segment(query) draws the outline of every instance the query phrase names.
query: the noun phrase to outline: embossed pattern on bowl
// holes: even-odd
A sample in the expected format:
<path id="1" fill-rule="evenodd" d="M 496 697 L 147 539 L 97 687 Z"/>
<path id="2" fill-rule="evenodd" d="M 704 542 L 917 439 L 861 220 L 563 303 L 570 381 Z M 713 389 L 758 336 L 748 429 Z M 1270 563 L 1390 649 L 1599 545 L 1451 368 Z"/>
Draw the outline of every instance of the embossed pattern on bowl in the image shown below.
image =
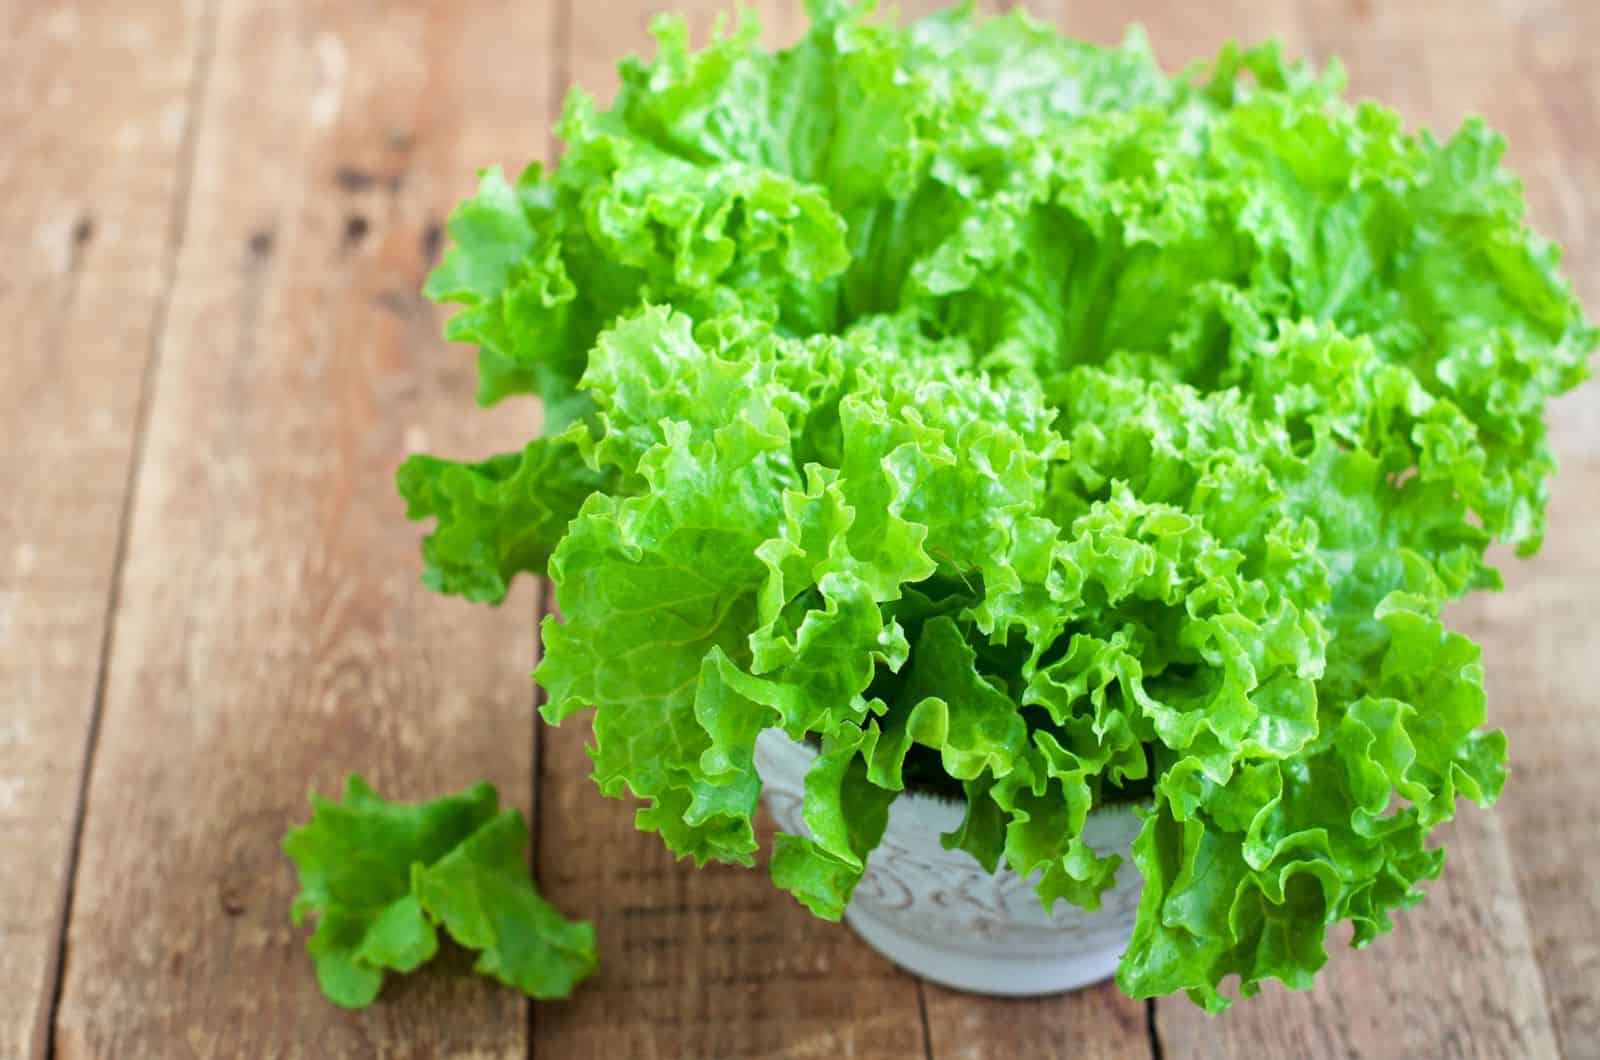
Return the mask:
<path id="1" fill-rule="evenodd" d="M 1132 805 L 1097 809 L 1087 819 L 1084 838 L 1098 853 L 1123 855 L 1114 886 L 1104 894 L 1101 907 L 1091 913 L 1062 900 L 1047 914 L 1031 882 L 1005 867 L 990 875 L 965 851 L 944 849 L 938 837 L 960 826 L 964 808 L 954 801 L 908 791 L 893 803 L 882 843 L 871 855 L 844 917 L 873 947 L 914 973 L 951 986 L 984 993 L 1035 994 L 1065 991 L 1110 976 L 1132 932 L 1142 881 L 1127 855 L 1142 822 Z M 763 798 L 782 831 L 809 834 L 802 817 L 803 777 L 816 755 L 815 750 L 769 728 L 757 740 L 755 762 L 763 782 Z"/>

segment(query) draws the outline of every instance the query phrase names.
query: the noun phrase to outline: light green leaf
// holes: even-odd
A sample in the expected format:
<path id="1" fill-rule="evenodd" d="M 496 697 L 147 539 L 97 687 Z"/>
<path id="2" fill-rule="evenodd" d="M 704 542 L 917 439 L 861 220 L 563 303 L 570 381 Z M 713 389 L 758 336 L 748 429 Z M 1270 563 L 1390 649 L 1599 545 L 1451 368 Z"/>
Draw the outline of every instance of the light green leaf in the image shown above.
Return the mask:
<path id="1" fill-rule="evenodd" d="M 495 788 L 482 783 L 450 796 L 415 804 L 392 803 L 380 798 L 364 780 L 352 774 L 340 804 L 314 797 L 312 820 L 287 832 L 282 847 L 298 868 L 302 888 L 291 908 L 297 926 L 310 913 L 317 925 L 307 944 L 324 994 L 341 1007 L 361 1008 L 375 1000 L 387 971 L 411 972 L 432 958 L 438 949 L 436 925 L 442 923 L 459 943 L 483 951 L 477 969 L 538 998 L 563 997 L 595 966 L 593 930 L 587 923 L 569 922 L 539 897 L 523 857 L 527 827 L 516 811 L 498 812 Z"/>
<path id="2" fill-rule="evenodd" d="M 563 999 L 598 966 L 593 926 L 585 922 L 570 922 L 540 896 L 531 879 L 525 858 L 527 827 L 520 813 L 507 810 L 494 817 L 434 865 L 415 868 L 414 890 L 423 907 L 462 945 L 481 953 L 474 969 L 539 1000 Z"/>
<path id="3" fill-rule="evenodd" d="M 411 865 L 436 862 L 494 815 L 497 801 L 493 788 L 479 784 L 456 795 L 419 805 L 390 804 L 379 798 L 361 777 L 350 776 L 342 803 L 313 797 L 313 819 L 285 834 L 283 849 L 298 867 L 302 887 L 291 909 L 297 926 L 309 913 L 317 919 L 316 929 L 308 942 L 321 986 L 330 999 L 344 1007 L 363 1007 L 376 997 L 387 970 L 411 971 L 432 957 L 437 945 L 434 931 L 410 889 Z"/>

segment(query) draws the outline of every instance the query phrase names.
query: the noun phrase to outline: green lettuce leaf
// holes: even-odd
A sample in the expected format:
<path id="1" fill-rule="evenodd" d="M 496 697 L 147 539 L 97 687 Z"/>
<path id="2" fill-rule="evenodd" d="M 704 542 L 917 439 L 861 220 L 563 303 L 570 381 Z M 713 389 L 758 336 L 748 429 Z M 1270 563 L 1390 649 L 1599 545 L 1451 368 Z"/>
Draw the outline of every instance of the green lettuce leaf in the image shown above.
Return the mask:
<path id="1" fill-rule="evenodd" d="M 810 835 L 805 837 L 779 833 L 774 842 L 771 870 L 774 882 L 820 917 L 838 921 L 864 870 L 866 857 L 881 840 L 895 793 L 873 783 L 866 774 L 875 738 L 874 732 L 850 728 L 826 742 L 805 778 L 802 814 Z"/>
<path id="2" fill-rule="evenodd" d="M 518 811 L 501 812 L 433 865 L 413 864 L 413 889 L 420 904 L 463 946 L 481 952 L 474 969 L 539 1000 L 563 999 L 598 966 L 594 930 L 590 923 L 569 921 L 537 893 L 526 864 L 527 825 Z"/>
<path id="3" fill-rule="evenodd" d="M 766 51 L 750 18 L 693 49 L 683 19 L 660 20 L 654 60 L 627 60 L 609 108 L 578 92 L 565 107 L 561 163 L 509 182 L 492 171 L 452 220 L 454 246 L 428 283 L 431 296 L 460 305 L 447 334 L 479 346 L 480 398 L 537 393 L 550 427 L 523 452 L 465 465 L 416 456 L 400 473 L 411 514 L 439 519 L 423 548 L 430 586 L 496 601 L 519 572 L 549 573 L 562 615 L 543 624 L 547 721 L 592 709 L 594 776 L 604 794 L 642 800 L 637 821 L 681 857 L 753 861 L 757 736 L 773 727 L 819 748 L 802 806 L 807 833 L 776 838 L 773 879 L 822 917 L 842 914 L 898 794 L 910 787 L 963 801 L 964 823 L 943 841 L 985 865 L 1033 875 L 1043 904 L 1097 905 L 1119 862 L 1083 842 L 1087 815 L 1112 803 L 1139 802 L 1146 821 L 1131 854 L 1145 888 L 1118 982 L 1135 997 L 1182 991 L 1212 1010 L 1274 978 L 1301 988 L 1324 962 L 1327 930 L 1345 920 L 1364 946 L 1442 869 L 1428 836 L 1465 798 L 1488 806 L 1505 783 L 1504 737 L 1488 728 L 1478 649 L 1441 620 L 1449 601 L 1501 583 L 1485 552 L 1495 541 L 1537 549 L 1554 461 L 1543 424 L 1548 401 L 1581 381 L 1597 340 L 1502 164 L 1503 142 L 1476 120 L 1441 140 L 1375 104 L 1347 104 L 1341 74 L 1292 63 L 1277 45 L 1223 47 L 1211 62 L 1167 77 L 1137 32 L 1115 49 L 1068 40 L 1019 13 L 987 20 L 964 6 L 902 29 L 842 0 L 812 0 L 810 33 L 789 49 Z"/>
<path id="4" fill-rule="evenodd" d="M 479 783 L 459 793 L 415 805 L 383 801 L 361 777 L 350 775 L 342 803 L 314 797 L 312 820 L 287 832 L 282 846 L 297 868 L 302 888 L 291 906 L 296 926 L 310 913 L 317 924 L 307 943 L 323 993 L 341 1007 L 360 1008 L 374 1001 L 388 971 L 411 972 L 432 958 L 438 949 L 437 925 L 442 924 L 460 944 L 481 951 L 478 970 L 539 999 L 564 997 L 597 966 L 593 930 L 588 923 L 567 921 L 539 896 L 524 859 L 527 826 L 517 811 L 499 811 L 495 788 Z"/>
<path id="5" fill-rule="evenodd" d="M 550 556 L 586 498 L 615 477 L 589 469 L 574 442 L 543 438 L 530 441 L 522 452 L 502 454 L 477 463 L 460 463 L 418 453 L 397 470 L 398 489 L 406 501 L 408 518 L 436 517 L 438 526 L 423 541 L 424 583 L 434 590 L 497 604 L 505 596 L 511 580 L 519 573 L 545 574 Z"/>

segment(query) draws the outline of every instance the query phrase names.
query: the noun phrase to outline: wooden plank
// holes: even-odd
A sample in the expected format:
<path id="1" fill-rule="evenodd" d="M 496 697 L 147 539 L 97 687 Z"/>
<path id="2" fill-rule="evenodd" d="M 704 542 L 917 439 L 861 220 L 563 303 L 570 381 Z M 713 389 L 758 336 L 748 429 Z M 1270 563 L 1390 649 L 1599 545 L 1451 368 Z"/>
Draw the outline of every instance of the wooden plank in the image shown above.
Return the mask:
<path id="1" fill-rule="evenodd" d="M 647 1058 L 780 1056 L 787 1057 L 906 1057 L 923 1055 L 925 1043 L 915 984 L 856 939 L 847 927 L 818 921 L 770 883 L 764 860 L 754 869 L 676 864 L 656 836 L 637 833 L 631 804 L 601 798 L 588 776 L 586 716 L 545 732 L 540 786 L 539 865 L 544 890 L 565 909 L 596 920 L 602 952 L 601 972 L 566 1005 L 540 1007 L 535 1014 L 535 1055 Z M 572 11 L 570 66 L 572 81 L 607 99 L 615 87 L 613 64 L 626 51 L 648 53 L 644 14 L 660 5 L 637 1 L 603 8 L 576 4 Z M 758 5 L 772 41 L 791 39 L 801 30 L 793 6 L 772 1 Z M 714 1 L 674 5 L 688 14 L 696 40 L 702 40 L 713 15 L 730 5 Z M 771 825 L 763 820 L 762 845 L 770 843 Z"/>
<path id="2" fill-rule="evenodd" d="M 1600 561 L 1593 549 L 1597 491 L 1600 487 L 1600 383 L 1590 382 L 1552 409 L 1551 440 L 1564 464 L 1553 491 L 1548 538 L 1536 561 L 1508 566 L 1505 593 L 1474 602 L 1461 616 L 1467 629 L 1485 644 L 1490 695 L 1508 730 L 1515 772 L 1497 811 L 1505 830 L 1560 1048 L 1569 1057 L 1600 1056 L 1600 879 L 1594 871 L 1600 860 L 1600 783 L 1595 768 L 1600 752 L 1600 613 L 1594 601 L 1600 585 Z M 1583 42 L 1600 32 L 1600 8 L 1575 1 L 1518 4 L 1516 47 L 1503 61 L 1523 74 L 1515 82 L 1536 97 L 1532 113 L 1501 114 L 1505 95 L 1498 89 L 1480 104 L 1494 124 L 1510 130 L 1513 162 L 1527 180 L 1537 222 L 1566 248 L 1566 268 L 1592 316 L 1600 315 L 1600 213 L 1593 194 L 1600 175 L 1600 74 Z"/>
<path id="3" fill-rule="evenodd" d="M 1517 58 L 1523 62 L 1524 80 L 1536 96 L 1537 120 L 1548 133 L 1529 142 L 1515 129 L 1511 129 L 1511 160 L 1527 182 L 1535 222 L 1540 229 L 1557 237 L 1565 252 L 1564 268 L 1592 318 L 1600 318 L 1600 206 L 1592 192 L 1600 183 L 1600 72 L 1581 42 L 1600 33 L 1600 6 L 1557 0 L 1554 12 L 1523 21 Z M 1592 383 L 1553 404 L 1550 440 L 1558 455 L 1600 455 L 1600 404 L 1595 401 L 1596 384 Z M 1507 128 L 1498 108 L 1499 94 L 1486 105 L 1488 117 L 1499 127 Z M 1600 1016 L 1591 1025 L 1600 1040 Z M 1532 900 L 1535 895 L 1524 878 L 1524 890 Z M 1580 505 L 1572 517 L 1581 519 L 1585 509 Z"/>
<path id="4" fill-rule="evenodd" d="M 1600 610 L 1594 601 L 1600 584 L 1600 556 L 1595 556 L 1593 520 L 1600 483 L 1600 456 L 1590 453 L 1567 459 L 1553 491 L 1551 530 L 1537 559 L 1506 568 L 1506 591 L 1465 604 L 1456 615 L 1464 630 L 1484 645 L 1491 710 L 1507 731 L 1514 771 L 1495 813 L 1524 904 L 1526 925 L 1562 1056 L 1600 1056 L 1600 889 L 1594 868 L 1600 864 L 1600 781 L 1594 767 L 1600 756 L 1600 706 L 1593 691 L 1600 686 Z M 1592 403 L 1600 387 L 1590 382 L 1583 390 Z M 1509 970 L 1494 977 L 1502 982 L 1515 973 Z"/>
<path id="5" fill-rule="evenodd" d="M 1442 878 L 1430 886 L 1427 903 L 1397 917 L 1397 929 L 1360 954 L 1338 951 L 1310 991 L 1297 994 L 1274 989 L 1212 1021 L 1177 1001 L 1161 1002 L 1157 1027 L 1163 1044 L 1184 1054 L 1212 1055 L 1545 1057 L 1558 1052 L 1508 837 L 1516 832 L 1504 808 L 1518 800 L 1519 769 L 1499 812 L 1486 815 L 1470 807 L 1437 837 L 1450 851 Z M 1491 119 L 1527 140 L 1541 135 L 1536 117 L 1507 62 L 1515 32 L 1499 8 L 1438 2 L 1406 5 L 1350 4 L 1337 0 L 1309 0 L 1306 18 L 1316 55 L 1341 57 L 1350 69 L 1353 95 L 1374 97 L 1399 108 L 1410 120 L 1450 131 L 1466 107 L 1491 109 Z M 1515 763 L 1536 746 L 1542 734 L 1522 731 L 1503 669 L 1515 652 L 1507 639 L 1483 638 L 1483 624 L 1467 618 L 1492 598 L 1483 598 L 1455 608 L 1456 621 L 1484 641 L 1493 719 L 1507 728 Z M 1510 593 L 1518 592 L 1518 571 L 1512 569 Z"/>
<path id="6" fill-rule="evenodd" d="M 1595 488 L 1600 478 L 1600 385 L 1592 381 L 1552 407 L 1551 440 L 1564 464 L 1553 491 L 1549 532 L 1543 552 L 1532 563 L 1506 564 L 1506 593 L 1473 601 L 1461 610 L 1462 623 L 1485 644 L 1491 702 L 1500 706 L 1516 769 L 1499 807 L 1556 1033 L 1564 1056 L 1600 1055 L 1600 1001 L 1591 985 L 1600 977 L 1600 886 L 1592 867 L 1600 861 L 1600 836 L 1583 824 L 1600 817 L 1600 789 L 1592 764 L 1600 757 L 1599 710 L 1592 695 L 1600 669 L 1594 641 L 1600 626 L 1591 600 L 1600 577 L 1591 551 Z M 1511 5 L 1503 12 L 1516 32 L 1481 51 L 1489 77 L 1509 77 L 1508 83 L 1476 103 L 1491 122 L 1509 133 L 1512 162 L 1527 183 L 1536 223 L 1564 246 L 1566 268 L 1592 315 L 1600 311 L 1600 215 L 1591 192 L 1600 175 L 1600 152 L 1593 147 L 1600 130 L 1600 76 L 1580 42 L 1600 29 L 1600 13 L 1590 4 L 1547 2 Z M 1461 68 L 1454 74 L 1466 92 L 1471 71 Z"/>
<path id="7" fill-rule="evenodd" d="M 506 803 L 528 807 L 531 788 L 531 583 L 501 612 L 434 597 L 419 585 L 418 528 L 405 523 L 391 477 L 407 447 L 476 455 L 521 444 L 535 415 L 527 403 L 474 412 L 472 358 L 438 339 L 439 318 L 415 296 L 449 204 L 472 187 L 474 166 L 520 158 L 542 144 L 549 23 L 511 0 L 463 9 L 442 3 L 221 0 L 211 78 L 200 110 L 195 175 L 153 406 L 109 668 L 103 727 L 91 782 L 56 1041 L 59 1056 L 524 1056 L 527 1006 L 516 994 L 467 974 L 462 958 L 392 984 L 374 1009 L 348 1014 L 322 1000 L 287 909 L 296 882 L 277 845 L 284 826 L 305 817 L 308 790 L 334 791 L 344 771 L 361 770 L 386 794 L 424 798 L 483 778 L 498 783 Z"/>
<path id="8" fill-rule="evenodd" d="M 0 1056 L 41 1055 L 46 1048 L 87 751 L 92 739 L 105 637 L 151 342 L 172 260 L 191 87 L 197 75 L 200 14 L 194 6 L 143 0 L 7 5 L 0 19 L 0 245 L 8 249 L 0 278 L 0 331 L 7 339 L 0 367 L 0 693 L 0 923 Z"/>
<path id="9" fill-rule="evenodd" d="M 1246 0 L 1214 0 L 1204 4 L 1172 0 L 1126 0 L 1113 6 L 1088 0 L 1021 0 L 1021 5 L 1037 17 L 1054 23 L 1070 36 L 1105 45 L 1118 44 L 1132 24 L 1144 28 L 1159 63 L 1169 71 L 1178 71 L 1190 62 L 1211 57 L 1223 41 L 1234 38 L 1250 45 L 1276 35 L 1292 50 L 1302 48 L 1306 40 L 1301 12 L 1294 0 L 1265 0 L 1259 4 Z"/>
<path id="10" fill-rule="evenodd" d="M 1145 1005 L 1127 998 L 1110 981 L 1056 997 L 1005 999 L 966 994 L 927 983 L 924 987 L 930 1031 L 930 1057 L 966 1060 L 1008 1060 L 1019 1057 L 1061 1060 L 1134 1060 L 1153 1056 Z"/>

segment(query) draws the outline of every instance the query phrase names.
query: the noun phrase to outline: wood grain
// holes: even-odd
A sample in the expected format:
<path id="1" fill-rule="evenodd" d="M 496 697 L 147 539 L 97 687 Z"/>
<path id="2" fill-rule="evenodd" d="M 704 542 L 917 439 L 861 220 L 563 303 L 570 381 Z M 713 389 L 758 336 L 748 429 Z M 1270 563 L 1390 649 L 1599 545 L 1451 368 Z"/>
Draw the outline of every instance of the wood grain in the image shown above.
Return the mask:
<path id="1" fill-rule="evenodd" d="M 527 404 L 473 413 L 471 356 L 438 340 L 438 319 L 415 296 L 447 206 L 472 187 L 474 167 L 541 145 L 548 105 L 536 76 L 548 56 L 549 25 L 512 1 L 464 12 L 450 3 L 223 0 L 199 120 L 195 173 L 151 413 L 85 826 L 56 1042 L 60 1057 L 525 1055 L 526 1006 L 515 994 L 469 975 L 460 957 L 393 985 L 374 1009 L 348 1014 L 322 1000 L 287 909 L 295 881 L 277 845 L 285 825 L 305 817 L 307 790 L 333 791 L 346 770 L 359 770 L 394 797 L 424 797 L 486 777 L 524 809 L 531 789 L 531 584 L 501 612 L 434 597 L 418 584 L 417 537 L 392 489 L 393 468 L 409 446 L 473 455 L 520 444 L 535 411 Z"/>
<path id="2" fill-rule="evenodd" d="M 1507 562 L 1505 593 L 1474 600 L 1457 615 L 1465 630 L 1484 644 L 1490 700 L 1510 739 L 1513 775 L 1497 810 L 1516 873 L 1551 1016 L 1564 1056 L 1600 1056 L 1600 836 L 1593 824 L 1600 816 L 1600 703 L 1595 690 L 1600 687 L 1600 563 L 1593 530 L 1600 502 L 1600 385 L 1592 381 L 1551 408 L 1551 440 L 1564 464 L 1552 490 L 1549 531 L 1543 550 L 1531 563 Z M 1567 251 L 1566 268 L 1592 315 L 1600 312 L 1600 211 L 1593 194 L 1600 172 L 1600 69 L 1579 46 L 1585 35 L 1600 32 L 1600 12 L 1591 5 L 1532 6 L 1518 23 L 1517 47 L 1508 59 L 1530 73 L 1525 125 L 1511 126 L 1513 163 L 1526 175 L 1536 219 Z M 1492 121 L 1501 124 L 1499 92 L 1483 104 Z"/>
<path id="3" fill-rule="evenodd" d="M 0 366 L 0 852 L 0 1057 L 42 1055 L 47 1042 L 87 750 L 91 743 L 120 541 L 153 333 L 159 323 L 173 255 L 173 220 L 180 208 L 191 89 L 197 75 L 201 29 L 197 9 L 156 0 L 29 5 L 0 14 L 0 244 L 0 331 L 7 339 Z"/>
<path id="4" fill-rule="evenodd" d="M 1507 789 L 1495 811 L 1520 891 L 1535 964 L 1564 1057 L 1600 1057 L 1600 875 L 1600 833 L 1592 824 L 1600 818 L 1600 781 L 1594 768 L 1600 754 L 1600 605 L 1595 601 L 1600 572 L 1592 528 L 1600 489 L 1600 457 L 1574 454 L 1568 458 L 1553 492 L 1550 531 L 1540 555 L 1530 563 L 1507 564 L 1505 592 L 1474 600 L 1456 611 L 1456 622 L 1484 646 L 1491 711 L 1507 731 L 1513 768 Z M 1592 382 L 1583 388 L 1592 402 L 1598 388 Z"/>
<path id="5" fill-rule="evenodd" d="M 924 986 L 930 1031 L 930 1057 L 944 1060 L 1008 1060 L 1021 1057 L 1058 1060 L 1139 1060 L 1153 1057 L 1145 1004 L 1127 998 L 1110 981 L 1057 997 L 1006 999 L 984 997 L 950 990 L 930 984 Z"/>
<path id="6" fill-rule="evenodd" d="M 1107 46 L 1121 42 L 1132 24 L 1142 27 L 1161 66 L 1171 72 L 1214 54 L 1220 44 L 1232 38 L 1251 44 L 1276 35 L 1292 50 L 1304 44 L 1303 12 L 1297 0 L 1212 0 L 1206 3 L 1186 3 L 1181 0 L 1129 0 L 1111 5 L 1088 0 L 1022 0 L 1021 6 L 1040 19 L 1052 23 L 1071 36 Z"/>

